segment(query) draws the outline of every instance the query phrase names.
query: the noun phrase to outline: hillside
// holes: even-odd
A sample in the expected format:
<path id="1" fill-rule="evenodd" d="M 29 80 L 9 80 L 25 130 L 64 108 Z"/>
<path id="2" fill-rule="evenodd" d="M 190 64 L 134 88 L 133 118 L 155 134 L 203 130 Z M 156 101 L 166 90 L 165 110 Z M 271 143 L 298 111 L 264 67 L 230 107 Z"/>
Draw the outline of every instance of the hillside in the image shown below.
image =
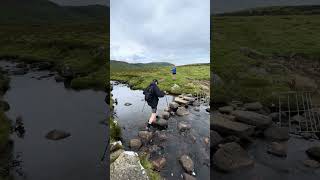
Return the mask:
<path id="1" fill-rule="evenodd" d="M 276 93 L 292 90 L 310 90 L 315 91 L 311 87 L 317 86 L 316 82 L 319 76 L 312 75 L 311 70 L 315 74 L 320 71 L 318 70 L 320 56 L 319 47 L 320 37 L 320 15 L 292 15 L 270 16 L 267 15 L 263 16 L 212 16 L 211 20 L 215 27 L 211 29 L 211 34 L 213 38 L 211 42 L 211 53 L 213 61 L 212 66 L 213 80 L 215 83 L 212 88 L 212 96 L 216 103 L 226 103 L 232 100 L 251 101 L 260 101 L 268 105 L 276 102 L 274 98 Z"/>
<path id="2" fill-rule="evenodd" d="M 105 17 L 109 10 L 109 8 L 105 6 L 98 5 L 82 6 L 69 6 L 71 7 L 64 6 L 60 6 L 50 1 L 46 0 L 2 0 L 0 3 L 0 24 L 17 23 L 56 23 L 78 21 L 95 21 Z"/>
<path id="3" fill-rule="evenodd" d="M 218 15 L 223 16 L 254 16 L 271 15 L 275 16 L 280 15 L 319 15 L 320 13 L 320 5 L 308 5 L 304 6 L 279 6 L 267 7 L 255 8 L 239 11 L 227 13 L 218 14 Z"/>
<path id="4" fill-rule="evenodd" d="M 129 63 L 122 61 L 111 60 L 110 63 L 110 67 L 112 72 L 113 70 L 126 69 L 132 69 L 149 68 L 155 68 L 165 66 L 172 66 L 173 64 L 165 62 L 161 62 L 143 63 Z"/>

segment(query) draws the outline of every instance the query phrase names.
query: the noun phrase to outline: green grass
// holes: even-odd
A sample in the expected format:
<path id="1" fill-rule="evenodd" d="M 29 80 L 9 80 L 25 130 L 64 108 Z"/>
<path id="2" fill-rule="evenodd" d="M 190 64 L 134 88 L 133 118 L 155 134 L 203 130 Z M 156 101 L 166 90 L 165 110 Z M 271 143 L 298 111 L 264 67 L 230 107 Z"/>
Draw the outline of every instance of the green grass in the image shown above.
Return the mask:
<path id="1" fill-rule="evenodd" d="M 107 80 L 107 75 L 109 74 L 108 67 L 107 57 L 109 57 L 109 51 L 108 46 L 109 38 L 107 22 L 99 21 L 90 21 L 88 22 L 60 23 L 46 24 L 0 24 L 0 58 L 5 59 L 14 59 L 29 62 L 44 61 L 53 62 L 58 70 L 65 66 L 70 66 L 72 70 L 76 73 L 77 77 L 70 85 L 76 89 L 93 88 L 103 89 Z"/>
<path id="2" fill-rule="evenodd" d="M 214 101 L 223 103 L 235 99 L 246 101 L 260 101 L 266 104 L 272 103 L 273 99 L 273 93 L 285 91 L 289 90 L 288 82 L 290 81 L 290 74 L 284 71 L 269 73 L 265 76 L 250 70 L 254 68 L 268 68 L 270 64 L 267 59 L 272 59 L 273 56 L 278 55 L 289 56 L 293 54 L 301 54 L 305 57 L 311 59 L 320 59 L 320 15 L 286 15 L 284 16 L 212 16 L 211 20 L 213 25 L 211 31 L 212 38 L 211 45 L 211 52 L 212 71 L 220 76 L 224 80 L 224 85 L 213 85 L 212 90 L 212 94 Z M 239 50 L 244 48 L 248 48 L 257 52 L 261 56 L 258 58 L 251 58 Z"/>
<path id="3" fill-rule="evenodd" d="M 171 72 L 171 67 L 167 66 L 156 68 L 141 68 L 137 69 L 137 68 L 131 69 L 133 68 L 123 69 L 113 68 L 112 64 L 110 65 L 111 75 L 110 79 L 125 82 L 129 84 L 134 89 L 143 89 L 147 87 L 153 79 L 159 79 L 159 85 L 160 89 L 168 92 L 173 94 L 190 93 L 195 93 L 201 91 L 201 84 L 203 85 L 207 84 L 209 87 L 210 77 L 210 65 L 208 64 L 197 65 L 177 66 L 177 71 L 176 80 L 173 80 Z M 176 83 L 181 88 L 174 89 L 170 88 Z M 205 90 L 208 92 L 210 90 Z"/>
<path id="4" fill-rule="evenodd" d="M 145 154 L 143 154 L 139 156 L 141 165 L 146 169 L 148 175 L 151 180 L 160 180 L 161 178 L 160 174 L 153 170 L 153 166 L 151 162 L 150 162 Z"/>

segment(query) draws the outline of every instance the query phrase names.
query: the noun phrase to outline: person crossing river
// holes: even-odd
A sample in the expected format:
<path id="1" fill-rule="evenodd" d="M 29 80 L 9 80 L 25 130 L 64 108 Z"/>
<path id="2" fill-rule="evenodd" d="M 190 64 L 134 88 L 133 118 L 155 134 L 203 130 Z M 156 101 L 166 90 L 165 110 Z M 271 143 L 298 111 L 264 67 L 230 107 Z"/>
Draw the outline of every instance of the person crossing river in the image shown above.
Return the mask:
<path id="1" fill-rule="evenodd" d="M 158 85 L 158 80 L 154 79 L 150 84 L 143 92 L 143 93 L 145 96 L 145 100 L 151 108 L 152 110 L 152 112 L 148 122 L 147 125 L 146 129 L 149 130 L 151 126 L 155 121 L 156 123 L 157 113 L 157 109 L 159 98 L 160 97 L 164 97 L 166 93 L 164 92 L 166 91 L 161 91 L 157 85 Z"/>

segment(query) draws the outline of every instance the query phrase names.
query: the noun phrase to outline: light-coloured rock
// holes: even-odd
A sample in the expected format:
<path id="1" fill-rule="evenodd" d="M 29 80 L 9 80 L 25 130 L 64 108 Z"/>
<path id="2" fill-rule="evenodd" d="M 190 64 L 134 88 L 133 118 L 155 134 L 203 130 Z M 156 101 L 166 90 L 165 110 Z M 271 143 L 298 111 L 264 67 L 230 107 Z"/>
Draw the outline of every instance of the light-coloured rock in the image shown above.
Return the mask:
<path id="1" fill-rule="evenodd" d="M 179 104 L 188 105 L 189 102 L 181 98 L 177 97 L 175 97 L 174 101 Z"/>
<path id="2" fill-rule="evenodd" d="M 191 125 L 189 123 L 179 122 L 178 125 L 178 130 L 181 132 L 183 132 L 191 129 Z"/>
<path id="3" fill-rule="evenodd" d="M 185 108 L 183 107 L 179 107 L 176 112 L 176 113 L 178 116 L 182 116 L 189 115 L 189 111 Z"/>
<path id="4" fill-rule="evenodd" d="M 170 109 L 173 109 L 171 110 L 176 111 L 178 109 L 179 105 L 178 103 L 174 102 L 170 102 L 169 105 Z"/>
<path id="5" fill-rule="evenodd" d="M 142 145 L 142 143 L 140 139 L 131 139 L 129 145 L 130 143 L 130 147 L 133 149 L 139 149 Z"/>
<path id="6" fill-rule="evenodd" d="M 146 141 L 150 141 L 153 135 L 152 132 L 144 131 L 139 131 L 138 136 L 142 139 Z"/>
<path id="7" fill-rule="evenodd" d="M 168 112 L 163 112 L 161 115 L 162 118 L 165 119 L 169 119 L 170 115 L 170 113 Z"/>
<path id="8" fill-rule="evenodd" d="M 127 179 L 134 180 L 149 180 L 149 178 L 145 169 L 143 168 L 141 164 L 137 153 L 130 151 L 126 151 L 122 153 L 121 153 L 119 157 L 110 165 L 110 179 L 113 180 L 129 180 Z"/>
<path id="9" fill-rule="evenodd" d="M 123 146 L 121 141 L 117 141 L 110 144 L 110 152 L 111 152 L 115 151 L 119 149 L 123 149 Z"/>
<path id="10" fill-rule="evenodd" d="M 119 149 L 115 151 L 110 154 L 110 161 L 111 163 L 115 161 L 120 155 L 121 154 L 125 151 L 123 149 Z"/>

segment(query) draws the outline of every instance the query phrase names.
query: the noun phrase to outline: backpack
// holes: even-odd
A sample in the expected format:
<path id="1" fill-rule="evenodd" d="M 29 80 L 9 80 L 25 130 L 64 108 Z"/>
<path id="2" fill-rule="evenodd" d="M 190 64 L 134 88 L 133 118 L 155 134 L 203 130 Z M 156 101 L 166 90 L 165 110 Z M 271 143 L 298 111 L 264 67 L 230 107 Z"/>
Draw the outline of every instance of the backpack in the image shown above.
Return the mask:
<path id="1" fill-rule="evenodd" d="M 143 93 L 145 96 L 145 101 L 150 102 L 152 101 L 153 95 L 153 90 L 152 85 L 148 86 L 143 92 Z"/>

